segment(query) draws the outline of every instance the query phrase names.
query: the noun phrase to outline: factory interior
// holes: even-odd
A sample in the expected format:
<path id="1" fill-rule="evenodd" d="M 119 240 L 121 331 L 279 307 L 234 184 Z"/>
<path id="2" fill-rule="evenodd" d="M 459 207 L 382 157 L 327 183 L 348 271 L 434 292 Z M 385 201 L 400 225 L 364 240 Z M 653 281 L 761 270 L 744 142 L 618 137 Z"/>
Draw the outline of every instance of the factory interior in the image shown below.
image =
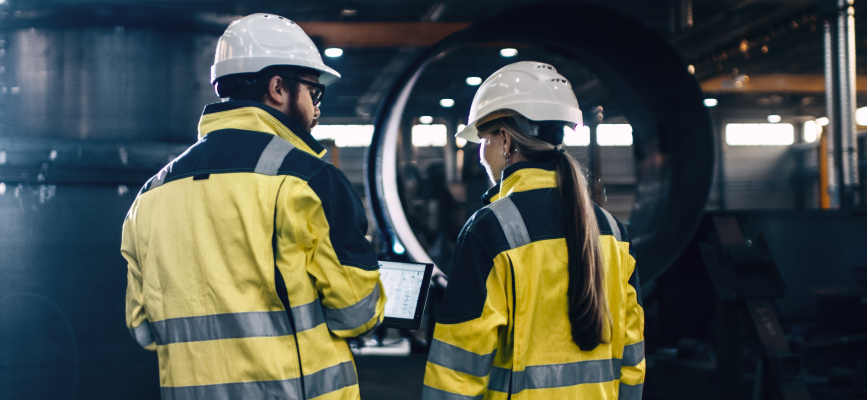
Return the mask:
<path id="1" fill-rule="evenodd" d="M 585 170 L 592 200 L 624 224 L 632 240 L 645 316 L 645 399 L 867 399 L 867 184 L 867 1 L 859 0 L 299 0 L 144 1 L 140 0 L 0 0 L 0 399 L 153 399 L 161 397 L 158 357 L 133 341 L 123 319 L 128 266 L 121 254 L 121 229 L 128 211 L 145 182 L 197 141 L 197 125 L 206 105 L 220 102 L 209 79 L 218 39 L 231 22 L 252 13 L 271 13 L 297 22 L 342 78 L 327 88 L 313 136 L 328 151 L 323 158 L 344 172 L 363 202 L 369 221 L 367 236 L 381 260 L 433 263 L 443 273 L 431 282 L 424 319 L 419 330 L 379 329 L 350 341 L 362 399 L 421 399 L 428 350 L 462 226 L 483 204 L 480 198 L 493 186 L 481 164 L 477 144 L 453 136 L 465 126 L 476 89 L 493 72 L 518 60 L 548 63 L 569 80 L 583 114 L 584 125 L 566 130 L 563 143 Z"/>

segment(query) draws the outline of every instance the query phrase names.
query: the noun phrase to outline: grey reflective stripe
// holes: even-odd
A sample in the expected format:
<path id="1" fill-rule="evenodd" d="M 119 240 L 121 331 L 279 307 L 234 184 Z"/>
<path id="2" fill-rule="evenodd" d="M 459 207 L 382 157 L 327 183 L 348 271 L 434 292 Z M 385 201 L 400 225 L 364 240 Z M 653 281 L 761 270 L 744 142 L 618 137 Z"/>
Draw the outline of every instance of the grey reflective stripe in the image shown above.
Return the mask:
<path id="1" fill-rule="evenodd" d="M 484 395 L 480 395 L 476 396 L 456 394 L 438 389 L 425 385 L 422 392 L 422 400 L 482 400 L 484 397 Z"/>
<path id="2" fill-rule="evenodd" d="M 509 389 L 509 382 L 511 378 L 511 370 L 497 367 L 493 367 L 491 371 L 489 380 L 488 389 L 491 390 L 507 393 Z"/>
<path id="3" fill-rule="evenodd" d="M 488 206 L 494 213 L 499 221 L 511 248 L 513 249 L 530 243 L 531 241 L 523 219 L 519 211 L 511 199 L 507 196 L 495 202 Z"/>
<path id="4" fill-rule="evenodd" d="M 325 319 L 320 300 L 316 298 L 313 302 L 291 308 L 292 314 L 295 321 L 295 327 L 298 332 L 302 332 L 316 327 L 326 322 Z"/>
<path id="5" fill-rule="evenodd" d="M 148 321 L 144 321 L 141 325 L 135 328 L 129 330 L 132 336 L 140 346 L 145 347 L 155 342 L 154 341 L 152 334 L 150 325 Z"/>
<path id="6" fill-rule="evenodd" d="M 159 171 L 157 175 L 153 179 L 148 190 L 153 189 L 163 184 L 165 179 L 167 176 L 169 167 L 173 164 L 169 164 Z"/>
<path id="7" fill-rule="evenodd" d="M 267 175 L 276 175 L 286 155 L 295 147 L 285 140 L 277 136 L 274 136 L 262 152 L 254 171 L 256 173 Z"/>
<path id="8" fill-rule="evenodd" d="M 613 233 L 612 233 L 616 240 L 621 241 L 622 239 L 622 235 L 616 220 L 607 210 L 600 208 L 605 215 L 607 219 Z"/>
<path id="9" fill-rule="evenodd" d="M 620 360 L 616 359 L 607 359 L 603 360 L 591 360 L 572 363 L 529 366 L 522 371 L 515 371 L 512 389 L 512 393 L 518 393 L 526 389 L 537 389 L 565 387 L 591 383 L 600 383 L 612 381 L 619 378 Z M 511 374 L 509 369 L 495 367 L 492 371 L 488 389 L 508 393 Z"/>
<path id="10" fill-rule="evenodd" d="M 196 386 L 176 387 L 161 387 L 162 400 L 179 400 L 198 399 L 221 400 L 248 399 L 274 399 L 301 400 L 301 387 L 299 378 L 287 379 L 289 380 L 232 383 Z"/>
<path id="11" fill-rule="evenodd" d="M 479 377 L 487 376 L 490 372 L 493 360 L 496 354 L 496 348 L 492 353 L 485 355 L 481 355 L 462 349 L 458 347 L 438 340 L 434 340 L 430 348 L 428 361 L 434 364 L 439 365 L 460 372 Z"/>
<path id="12" fill-rule="evenodd" d="M 221 314 L 170 319 L 151 323 L 157 344 L 162 345 L 177 343 L 212 340 L 254 337 L 267 337 L 291 335 L 293 332 L 286 313 L 282 311 L 274 311 L 272 312 L 252 312 Z"/>
<path id="13" fill-rule="evenodd" d="M 376 314 L 376 307 L 380 297 L 380 288 L 378 283 L 370 294 L 352 306 L 339 309 L 332 309 L 327 307 L 323 307 L 326 322 L 330 330 L 335 331 L 356 329 L 373 319 Z"/>
<path id="14" fill-rule="evenodd" d="M 304 379 L 306 398 L 311 399 L 357 384 L 356 372 L 353 363 L 349 361 L 316 372 L 305 376 Z"/>
<path id="15" fill-rule="evenodd" d="M 623 355 L 622 360 L 622 366 L 630 367 L 637 366 L 645 358 L 644 341 L 643 341 L 630 345 L 625 346 Z"/>
<path id="16" fill-rule="evenodd" d="M 621 400 L 642 400 L 643 384 L 633 385 L 629 385 L 621 382 L 619 386 L 619 394 L 618 398 Z"/>

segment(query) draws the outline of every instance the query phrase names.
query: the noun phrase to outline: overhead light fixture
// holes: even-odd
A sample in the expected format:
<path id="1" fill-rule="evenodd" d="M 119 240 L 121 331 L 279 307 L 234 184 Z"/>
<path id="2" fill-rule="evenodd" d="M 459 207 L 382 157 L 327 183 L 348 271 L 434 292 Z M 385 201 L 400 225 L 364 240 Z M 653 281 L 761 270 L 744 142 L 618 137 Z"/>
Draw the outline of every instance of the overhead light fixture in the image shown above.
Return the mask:
<path id="1" fill-rule="evenodd" d="M 830 122 L 828 118 L 826 117 L 821 117 L 823 118 L 819 118 L 815 121 L 821 126 L 827 126 L 829 123 Z"/>
<path id="2" fill-rule="evenodd" d="M 423 124 L 431 124 L 433 121 L 433 117 L 431 116 L 423 116 L 419 117 L 419 122 Z"/>
<path id="3" fill-rule="evenodd" d="M 511 48 L 504 48 L 500 50 L 500 55 L 503 57 L 513 57 L 517 55 L 518 53 L 517 49 Z"/>
<path id="4" fill-rule="evenodd" d="M 714 107 L 718 105 L 718 100 L 714 98 L 706 98 L 708 99 L 704 99 L 704 105 L 707 107 Z"/>
<path id="5" fill-rule="evenodd" d="M 441 99 L 439 103 L 440 103 L 441 106 L 445 108 L 449 108 L 454 106 L 455 102 L 453 99 L 449 99 L 445 98 L 447 99 Z"/>
<path id="6" fill-rule="evenodd" d="M 694 65 L 689 65 L 688 67 L 688 71 L 690 74 L 694 74 L 695 73 L 695 69 Z"/>
<path id="7" fill-rule="evenodd" d="M 771 123 L 777 123 L 781 121 L 781 117 L 778 115 L 768 115 L 767 120 Z"/>
<path id="8" fill-rule="evenodd" d="M 340 15 L 343 17 L 351 17 L 356 15 L 357 14 L 357 10 L 353 9 L 342 9 Z"/>
<path id="9" fill-rule="evenodd" d="M 340 48 L 328 48 L 324 50 L 324 54 L 328 57 L 333 58 L 341 57 L 343 54 L 343 50 Z"/>
<path id="10" fill-rule="evenodd" d="M 471 86 L 476 86 L 481 84 L 482 83 L 482 79 L 479 77 L 469 77 L 467 78 L 466 79 L 466 83 Z"/>

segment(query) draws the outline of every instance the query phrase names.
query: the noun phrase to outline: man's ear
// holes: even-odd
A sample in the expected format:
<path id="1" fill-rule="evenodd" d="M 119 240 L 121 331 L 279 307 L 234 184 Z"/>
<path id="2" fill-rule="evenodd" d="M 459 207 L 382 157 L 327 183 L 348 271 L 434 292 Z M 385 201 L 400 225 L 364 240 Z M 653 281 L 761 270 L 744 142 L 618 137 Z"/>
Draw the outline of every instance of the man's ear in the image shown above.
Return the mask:
<path id="1" fill-rule="evenodd" d="M 285 98 L 286 92 L 286 88 L 284 87 L 284 83 L 283 78 L 278 75 L 274 75 L 270 80 L 268 84 L 268 90 L 266 94 L 269 100 L 279 105 L 282 105 L 289 100 Z"/>

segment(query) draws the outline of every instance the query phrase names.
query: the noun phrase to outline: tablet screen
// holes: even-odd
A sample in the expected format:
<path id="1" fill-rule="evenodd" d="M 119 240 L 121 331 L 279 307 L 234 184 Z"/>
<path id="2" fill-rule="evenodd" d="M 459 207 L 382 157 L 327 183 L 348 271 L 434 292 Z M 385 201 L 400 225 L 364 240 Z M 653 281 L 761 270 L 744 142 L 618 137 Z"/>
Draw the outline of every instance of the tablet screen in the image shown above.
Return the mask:
<path id="1" fill-rule="evenodd" d="M 420 325 L 427 295 L 429 282 L 433 264 L 402 263 L 385 261 L 379 261 L 380 267 L 381 280 L 386 292 L 387 300 L 384 311 L 385 321 L 388 325 L 406 325 L 412 329 L 418 329 L 415 322 Z"/>

